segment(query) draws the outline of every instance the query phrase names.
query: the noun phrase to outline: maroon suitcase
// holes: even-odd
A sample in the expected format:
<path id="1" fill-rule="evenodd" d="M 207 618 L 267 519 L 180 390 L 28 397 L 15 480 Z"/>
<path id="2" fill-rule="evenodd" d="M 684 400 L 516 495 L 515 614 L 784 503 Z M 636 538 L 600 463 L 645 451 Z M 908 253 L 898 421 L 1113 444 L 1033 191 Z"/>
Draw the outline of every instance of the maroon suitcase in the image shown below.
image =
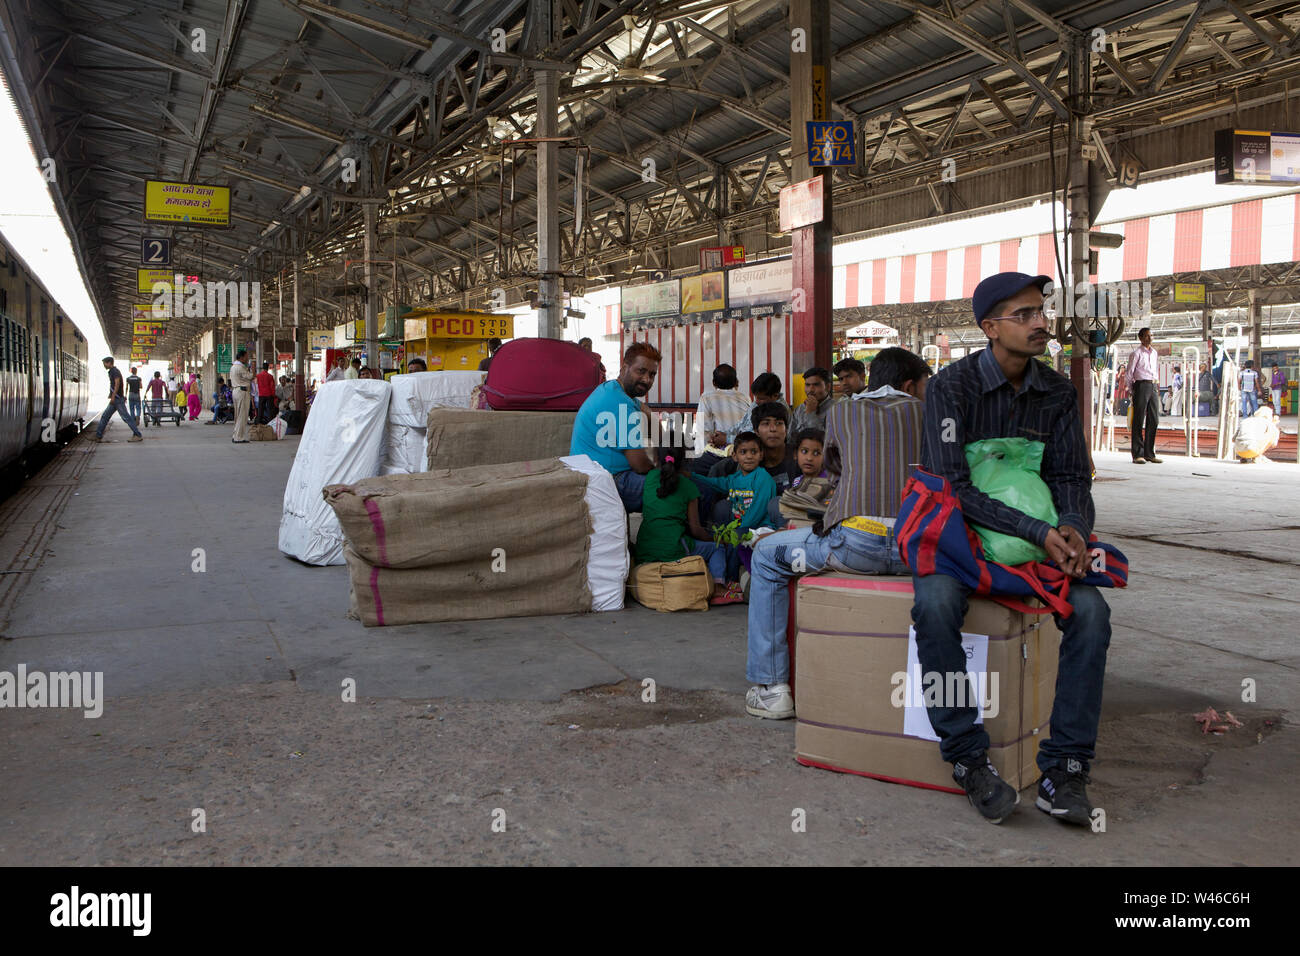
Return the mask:
<path id="1" fill-rule="evenodd" d="M 492 358 L 483 389 L 488 406 L 493 410 L 576 411 L 595 388 L 605 380 L 600 355 L 574 343 L 547 338 L 521 338 L 504 343 Z"/>

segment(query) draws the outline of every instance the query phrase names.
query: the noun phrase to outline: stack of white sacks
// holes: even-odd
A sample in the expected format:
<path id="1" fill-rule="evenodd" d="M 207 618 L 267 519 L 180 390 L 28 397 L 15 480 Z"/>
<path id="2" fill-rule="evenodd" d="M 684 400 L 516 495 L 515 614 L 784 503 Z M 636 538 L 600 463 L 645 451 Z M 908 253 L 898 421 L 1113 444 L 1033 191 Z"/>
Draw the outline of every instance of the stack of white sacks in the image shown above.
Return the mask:
<path id="1" fill-rule="evenodd" d="M 483 383 L 485 373 L 477 371 L 438 371 L 393 376 L 390 380 L 392 393 L 384 436 L 384 448 L 378 475 L 417 473 L 427 470 L 426 437 L 429 411 L 434 408 L 469 408 L 473 389 Z"/>
<path id="2" fill-rule="evenodd" d="M 285 490 L 278 546 L 283 553 L 313 565 L 342 565 L 345 539 L 335 511 L 327 504 L 321 490 L 328 485 L 349 484 L 371 477 L 427 471 L 426 436 L 429 411 L 435 408 L 470 408 L 471 392 L 484 381 L 482 372 L 440 371 L 393 376 L 389 381 L 345 380 L 322 385 L 313 403 Z M 584 473 L 589 478 L 585 499 L 592 524 L 586 579 L 593 596 L 592 611 L 621 610 L 629 561 L 626 540 L 626 524 L 621 501 L 609 473 L 584 456 L 561 459 L 567 469 Z"/>

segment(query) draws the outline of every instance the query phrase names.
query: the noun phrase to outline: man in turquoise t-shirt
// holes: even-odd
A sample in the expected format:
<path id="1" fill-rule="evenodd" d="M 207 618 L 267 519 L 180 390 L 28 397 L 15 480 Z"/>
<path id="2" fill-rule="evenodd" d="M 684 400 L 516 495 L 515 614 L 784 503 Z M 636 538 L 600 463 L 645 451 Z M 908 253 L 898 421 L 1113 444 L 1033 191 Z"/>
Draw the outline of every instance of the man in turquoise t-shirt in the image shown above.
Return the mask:
<path id="1" fill-rule="evenodd" d="M 632 343 L 624 354 L 618 379 L 601 384 L 590 394 L 577 413 L 571 440 L 569 455 L 586 455 L 606 469 L 613 475 L 627 512 L 641 512 L 645 477 L 655 464 L 646 450 L 657 436 L 649 435 L 650 412 L 643 399 L 653 385 L 661 359 L 660 353 L 646 342 Z"/>

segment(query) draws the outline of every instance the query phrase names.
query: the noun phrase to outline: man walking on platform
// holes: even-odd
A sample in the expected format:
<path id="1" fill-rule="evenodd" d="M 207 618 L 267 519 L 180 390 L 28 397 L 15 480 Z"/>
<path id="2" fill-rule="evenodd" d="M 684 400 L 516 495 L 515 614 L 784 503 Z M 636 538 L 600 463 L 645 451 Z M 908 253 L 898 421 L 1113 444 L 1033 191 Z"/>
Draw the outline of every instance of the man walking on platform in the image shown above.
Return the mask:
<path id="1" fill-rule="evenodd" d="M 140 420 L 142 407 L 141 394 L 143 383 L 142 379 L 138 376 L 136 367 L 130 367 L 130 374 L 126 379 L 128 407 L 133 417 L 137 422 Z"/>
<path id="2" fill-rule="evenodd" d="M 1160 412 L 1158 388 L 1157 354 L 1151 343 L 1150 328 L 1144 328 L 1139 331 L 1140 347 L 1129 356 L 1127 368 L 1127 383 L 1132 396 L 1131 451 L 1133 462 L 1138 464 L 1163 462 L 1155 453 L 1155 444 Z"/>
<path id="3" fill-rule="evenodd" d="M 109 377 L 110 391 L 107 405 L 102 413 L 96 432 L 96 441 L 102 441 L 104 432 L 115 410 L 131 430 L 133 434 L 129 441 L 134 442 L 143 440 L 135 419 L 128 409 L 123 392 L 123 378 L 119 370 L 114 367 L 114 358 L 106 357 L 102 360 Z"/>
<path id="4" fill-rule="evenodd" d="M 237 353 L 230 371 L 230 376 L 235 402 L 235 431 L 232 439 L 232 443 L 248 443 L 250 399 L 249 387 L 254 378 L 245 363 L 248 351 L 241 349 Z"/>

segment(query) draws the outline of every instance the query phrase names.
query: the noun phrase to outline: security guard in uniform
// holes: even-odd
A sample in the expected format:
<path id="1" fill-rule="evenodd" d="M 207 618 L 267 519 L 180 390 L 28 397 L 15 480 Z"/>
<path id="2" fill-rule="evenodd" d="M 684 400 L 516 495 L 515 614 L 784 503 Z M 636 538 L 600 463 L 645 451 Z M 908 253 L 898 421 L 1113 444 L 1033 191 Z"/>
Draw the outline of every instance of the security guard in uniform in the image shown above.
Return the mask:
<path id="1" fill-rule="evenodd" d="M 245 363 L 248 351 L 241 349 L 237 353 L 230 371 L 230 378 L 235 401 L 235 430 L 232 443 L 248 443 L 249 426 L 250 394 L 249 387 L 253 380 L 253 376 Z"/>

